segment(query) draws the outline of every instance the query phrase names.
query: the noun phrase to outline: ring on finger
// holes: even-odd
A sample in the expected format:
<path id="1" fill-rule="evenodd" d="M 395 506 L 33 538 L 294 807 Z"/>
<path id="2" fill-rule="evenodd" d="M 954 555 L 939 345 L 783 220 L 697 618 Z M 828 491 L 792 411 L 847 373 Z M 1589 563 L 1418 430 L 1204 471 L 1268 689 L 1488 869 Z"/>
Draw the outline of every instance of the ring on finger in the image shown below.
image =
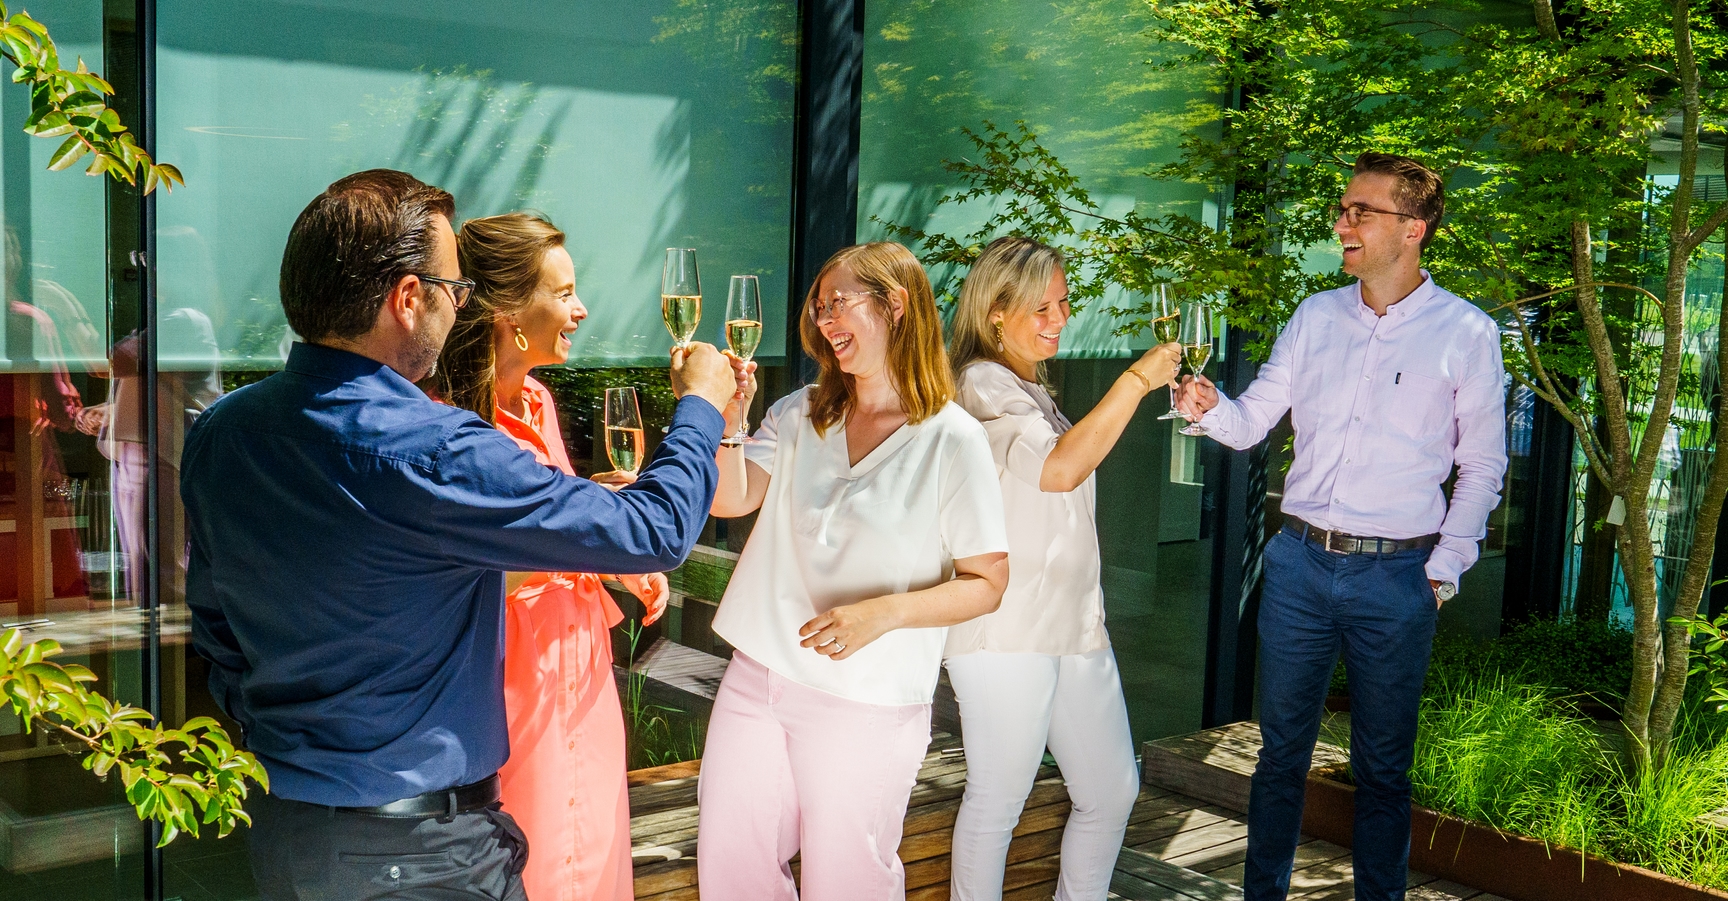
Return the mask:
<path id="1" fill-rule="evenodd" d="M 836 649 L 837 653 L 845 651 L 846 645 L 837 641 L 834 642 Z"/>

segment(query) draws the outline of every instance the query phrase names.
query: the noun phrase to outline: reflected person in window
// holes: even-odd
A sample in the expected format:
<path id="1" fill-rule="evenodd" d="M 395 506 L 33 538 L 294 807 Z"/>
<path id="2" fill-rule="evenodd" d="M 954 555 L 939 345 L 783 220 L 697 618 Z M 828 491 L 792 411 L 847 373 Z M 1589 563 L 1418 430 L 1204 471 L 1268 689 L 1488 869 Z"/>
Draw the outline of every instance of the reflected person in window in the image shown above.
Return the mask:
<path id="1" fill-rule="evenodd" d="M 1463 572 L 1474 563 L 1507 466 L 1502 359 L 1498 328 L 1489 314 L 1434 284 L 1420 260 L 1443 216 L 1443 188 L 1440 176 L 1410 158 L 1368 152 L 1360 156 L 1334 217 L 1344 271 L 1358 281 L 1302 300 L 1255 378 L 1236 399 L 1224 397 L 1203 375 L 1185 381 L 1179 407 L 1217 440 L 1237 450 L 1257 444 L 1288 410 L 1296 436 L 1281 503 L 1285 523 L 1263 550 L 1264 584 L 1258 620 L 1261 750 L 1252 783 L 1244 890 L 1249 901 L 1275 901 L 1287 896 L 1301 823 L 1306 779 L 1331 675 L 1342 652 L 1349 680 L 1352 772 L 1356 782 L 1354 864 L 1356 898 L 1371 901 L 1404 898 L 1410 835 L 1410 778 L 1419 702 L 1440 605 L 1454 594 Z M 1441 486 L 1457 470 L 1449 500 Z"/>
<path id="2" fill-rule="evenodd" d="M 499 773 L 504 807 L 517 820 L 534 848 L 522 878 L 533 901 L 630 901 L 633 892 L 624 724 L 613 673 L 609 630 L 624 618 L 598 574 L 577 572 L 508 573 L 506 580 L 504 693 L 511 755 Z M 477 287 L 457 316 L 432 382 L 434 396 L 479 414 L 548 466 L 573 476 L 551 392 L 528 373 L 534 367 L 564 364 L 571 349 L 571 337 L 588 314 L 576 291 L 574 268 L 563 233 L 538 214 L 514 213 L 468 220 L 456 236 L 461 270 Z M 646 625 L 663 614 L 670 593 L 665 575 L 655 574 L 617 576 L 647 607 Z M 595 480 L 620 486 L 634 480 L 629 473 L 604 473 Z"/>
<path id="3" fill-rule="evenodd" d="M 800 328 L 803 347 L 820 368 L 819 381 L 774 403 L 749 443 L 720 451 L 721 484 L 712 513 L 731 518 L 761 510 L 713 621 L 713 631 L 736 649 L 716 696 L 706 740 L 699 794 L 698 870 L 705 901 L 783 901 L 852 898 L 886 901 L 905 897 L 905 873 L 897 854 L 907 805 L 930 737 L 930 708 L 947 627 L 996 609 L 1008 577 L 1001 500 L 983 428 L 952 401 L 952 385 L 930 282 L 915 257 L 899 244 L 876 243 L 845 248 L 824 264 L 806 298 Z M 789 861 L 802 852 L 801 887 L 794 887 Z"/>
<path id="4" fill-rule="evenodd" d="M 192 537 L 187 593 L 196 650 L 211 661 L 210 689 L 269 773 L 271 793 L 249 796 L 251 864 L 261 898 L 521 898 L 527 840 L 500 803 L 497 772 L 509 754 L 503 694 L 504 571 L 656 572 L 677 566 L 700 534 L 717 480 L 714 457 L 736 384 L 723 356 L 708 344 L 673 357 L 672 386 L 682 397 L 658 451 L 635 483 L 616 492 L 549 467 L 474 413 L 430 400 L 414 383 L 429 376 L 470 285 L 461 278 L 449 195 L 399 171 L 372 170 L 340 179 L 307 206 L 290 231 L 281 272 L 281 296 L 289 324 L 307 342 L 295 345 L 283 371 L 226 395 L 201 416 L 186 437 L 181 488 Z"/>
<path id="5" fill-rule="evenodd" d="M 1085 417 L 1073 425 L 1058 408 L 1044 381 L 1044 365 L 1056 354 L 1071 313 L 1062 257 L 1058 250 L 1027 238 L 1010 236 L 992 242 L 968 271 L 956 309 L 950 346 L 958 387 L 957 402 L 982 423 L 988 436 L 1004 502 L 1009 543 L 1010 580 L 999 610 L 950 629 L 944 654 L 962 718 L 968 779 L 953 836 L 951 893 L 956 901 L 1001 899 L 1009 843 L 1048 746 L 1062 772 L 1073 808 L 1063 833 L 1057 901 L 1103 901 L 1140 783 L 1119 674 L 1105 625 L 1100 555 L 1096 531 L 1094 471 L 1113 448 L 1147 393 L 1175 382 L 1181 345 L 1167 344 L 1149 350 L 1129 366 Z"/>

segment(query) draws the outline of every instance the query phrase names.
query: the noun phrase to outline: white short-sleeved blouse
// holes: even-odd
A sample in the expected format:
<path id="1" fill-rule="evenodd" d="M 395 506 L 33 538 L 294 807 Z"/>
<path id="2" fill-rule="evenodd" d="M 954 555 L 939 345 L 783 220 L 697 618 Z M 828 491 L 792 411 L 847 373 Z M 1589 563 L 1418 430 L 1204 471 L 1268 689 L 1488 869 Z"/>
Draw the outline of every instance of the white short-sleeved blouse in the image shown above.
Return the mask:
<path id="1" fill-rule="evenodd" d="M 774 672 L 793 681 L 852 700 L 888 706 L 929 703 L 938 677 L 947 628 L 895 629 L 839 662 L 800 646 L 799 628 L 819 612 L 879 596 L 931 588 L 953 577 L 953 559 L 1008 551 L 1002 504 L 985 432 L 976 420 L 952 402 L 921 423 L 901 427 L 854 467 L 849 462 L 844 425 L 833 427 L 821 438 L 810 423 L 805 388 L 774 403 L 743 453 L 772 476 L 755 527 L 741 555 L 712 625 L 716 634 Z"/>
<path id="2" fill-rule="evenodd" d="M 999 363 L 980 362 L 969 365 L 960 375 L 956 401 L 985 427 L 998 477 L 1008 526 L 1010 580 L 999 610 L 950 629 L 945 656 L 952 657 L 980 651 L 1066 655 L 1089 653 L 1109 647 L 1100 577 L 1101 567 L 1095 520 L 1095 475 L 1070 492 L 1044 492 L 1039 487 L 1044 462 L 1070 424 L 1041 385 L 1023 380 Z"/>

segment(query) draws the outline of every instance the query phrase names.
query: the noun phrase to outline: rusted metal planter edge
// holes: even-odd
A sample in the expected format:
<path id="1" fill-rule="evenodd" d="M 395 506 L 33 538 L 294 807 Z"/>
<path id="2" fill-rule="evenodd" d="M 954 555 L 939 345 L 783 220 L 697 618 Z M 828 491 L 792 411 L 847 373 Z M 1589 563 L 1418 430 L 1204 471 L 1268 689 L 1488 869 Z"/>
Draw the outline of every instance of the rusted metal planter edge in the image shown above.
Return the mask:
<path id="1" fill-rule="evenodd" d="M 1703 899 L 1728 899 L 1728 892 L 1713 890 L 1640 867 L 1610 862 L 1581 852 L 1483 826 L 1417 806 L 1412 809 L 1410 868 L 1515 901 L 1699 901 Z M 1303 829 L 1306 834 L 1347 847 L 1352 846 L 1354 787 L 1334 778 L 1330 768 L 1315 770 L 1308 779 Z"/>

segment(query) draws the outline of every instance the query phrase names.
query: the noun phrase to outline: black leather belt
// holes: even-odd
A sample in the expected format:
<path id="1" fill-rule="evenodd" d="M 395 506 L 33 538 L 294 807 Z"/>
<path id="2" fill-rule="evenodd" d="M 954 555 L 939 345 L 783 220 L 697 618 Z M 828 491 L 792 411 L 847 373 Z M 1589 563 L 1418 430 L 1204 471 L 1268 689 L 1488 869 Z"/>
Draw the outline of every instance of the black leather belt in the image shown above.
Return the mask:
<path id="1" fill-rule="evenodd" d="M 500 801 L 499 779 L 496 774 L 476 782 L 449 789 L 434 791 L 372 807 L 335 807 L 340 812 L 390 818 L 422 818 L 434 816 L 448 816 L 486 808 Z"/>
<path id="2" fill-rule="evenodd" d="M 1295 517 L 1289 517 L 1285 528 L 1297 537 L 1321 547 L 1328 552 L 1347 555 L 1352 554 L 1390 554 L 1405 550 L 1434 547 L 1438 543 L 1439 534 L 1432 534 L 1406 539 L 1394 539 L 1353 535 L 1333 530 L 1324 530 Z"/>

